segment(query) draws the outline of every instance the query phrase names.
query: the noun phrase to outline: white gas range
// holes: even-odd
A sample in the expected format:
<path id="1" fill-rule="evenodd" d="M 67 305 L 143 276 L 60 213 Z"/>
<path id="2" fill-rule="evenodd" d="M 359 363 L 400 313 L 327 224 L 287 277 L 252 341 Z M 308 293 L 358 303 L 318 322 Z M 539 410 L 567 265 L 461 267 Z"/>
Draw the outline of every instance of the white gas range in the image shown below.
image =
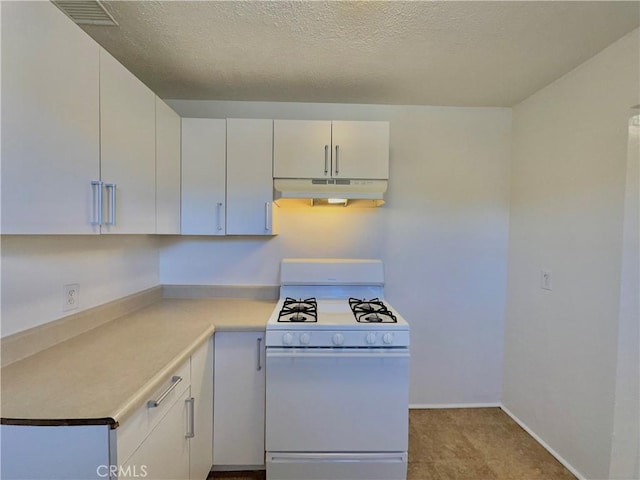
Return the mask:
<path id="1" fill-rule="evenodd" d="M 281 266 L 281 297 L 266 327 L 266 459 L 268 480 L 362 479 L 375 480 L 406 479 L 408 438 L 408 397 L 409 325 L 384 299 L 384 274 L 382 262 L 378 260 L 304 259 L 283 259 Z"/>

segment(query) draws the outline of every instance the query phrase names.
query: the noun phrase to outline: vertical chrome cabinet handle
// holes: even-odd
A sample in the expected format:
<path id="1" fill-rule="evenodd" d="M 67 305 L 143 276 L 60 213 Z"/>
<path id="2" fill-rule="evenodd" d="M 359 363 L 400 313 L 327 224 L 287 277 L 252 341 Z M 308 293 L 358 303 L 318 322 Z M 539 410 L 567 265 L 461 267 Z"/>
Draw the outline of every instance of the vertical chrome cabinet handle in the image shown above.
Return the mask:
<path id="1" fill-rule="evenodd" d="M 271 226 L 270 211 L 271 202 L 265 202 L 265 231 L 269 231 Z"/>
<path id="2" fill-rule="evenodd" d="M 221 220 L 222 218 L 222 208 L 223 204 L 222 202 L 218 202 L 217 205 L 217 230 L 220 231 L 222 230 Z"/>
<path id="3" fill-rule="evenodd" d="M 262 338 L 260 337 L 258 338 L 257 339 L 257 371 L 258 371 L 262 370 L 261 355 L 262 350 L 261 347 Z"/>
<path id="4" fill-rule="evenodd" d="M 194 413 L 195 399 L 191 397 L 187 399 L 186 398 L 185 402 L 187 406 L 187 419 L 188 417 L 187 426 L 187 431 L 184 438 L 195 438 L 195 420 L 194 416 L 195 412 Z"/>
<path id="5" fill-rule="evenodd" d="M 325 145 L 324 148 L 324 175 L 326 176 L 328 173 L 328 157 L 329 145 Z"/>
<path id="6" fill-rule="evenodd" d="M 116 183 L 105 183 L 104 185 L 109 193 L 109 206 L 108 210 L 109 214 L 109 218 L 105 225 L 116 225 Z"/>
<path id="7" fill-rule="evenodd" d="M 338 175 L 339 173 L 339 145 L 336 145 L 335 148 L 335 174 Z"/>
<path id="8" fill-rule="evenodd" d="M 102 225 L 103 203 L 102 189 L 103 183 L 100 181 L 92 181 L 91 184 L 92 188 L 93 200 L 93 220 L 90 225 L 98 226 Z"/>

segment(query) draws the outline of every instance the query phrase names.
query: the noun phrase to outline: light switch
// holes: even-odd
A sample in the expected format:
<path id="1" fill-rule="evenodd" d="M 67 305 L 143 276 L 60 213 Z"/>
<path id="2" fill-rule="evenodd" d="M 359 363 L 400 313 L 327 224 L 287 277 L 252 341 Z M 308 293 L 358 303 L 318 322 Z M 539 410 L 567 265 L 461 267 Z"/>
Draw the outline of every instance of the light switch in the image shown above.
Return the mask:
<path id="1" fill-rule="evenodd" d="M 552 290 L 553 283 L 552 272 L 549 270 L 541 270 L 540 281 L 540 285 L 541 289 L 548 290 Z"/>

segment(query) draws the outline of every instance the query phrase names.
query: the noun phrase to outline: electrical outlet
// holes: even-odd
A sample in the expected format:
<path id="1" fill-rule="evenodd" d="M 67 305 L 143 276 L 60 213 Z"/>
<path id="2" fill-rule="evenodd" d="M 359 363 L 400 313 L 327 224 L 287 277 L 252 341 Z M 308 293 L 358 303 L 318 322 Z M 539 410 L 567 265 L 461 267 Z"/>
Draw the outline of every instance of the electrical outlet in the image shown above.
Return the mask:
<path id="1" fill-rule="evenodd" d="M 68 311 L 77 309 L 79 306 L 79 284 L 71 284 L 63 286 L 63 311 Z"/>
<path id="2" fill-rule="evenodd" d="M 552 272 L 549 270 L 541 270 L 540 283 L 541 290 L 542 289 L 551 291 L 552 289 L 553 283 Z"/>

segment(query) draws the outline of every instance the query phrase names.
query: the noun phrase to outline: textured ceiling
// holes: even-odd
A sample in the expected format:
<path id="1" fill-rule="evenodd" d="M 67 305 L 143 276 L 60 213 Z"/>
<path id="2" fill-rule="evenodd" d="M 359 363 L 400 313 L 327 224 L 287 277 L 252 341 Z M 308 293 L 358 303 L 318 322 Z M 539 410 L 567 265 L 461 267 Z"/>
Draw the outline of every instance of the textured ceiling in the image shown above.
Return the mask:
<path id="1" fill-rule="evenodd" d="M 323 1 L 104 1 L 120 27 L 82 27 L 162 98 L 474 106 L 512 106 L 588 59 L 639 25 L 640 2 L 586 2 L 574 1 L 529 2 Z"/>

